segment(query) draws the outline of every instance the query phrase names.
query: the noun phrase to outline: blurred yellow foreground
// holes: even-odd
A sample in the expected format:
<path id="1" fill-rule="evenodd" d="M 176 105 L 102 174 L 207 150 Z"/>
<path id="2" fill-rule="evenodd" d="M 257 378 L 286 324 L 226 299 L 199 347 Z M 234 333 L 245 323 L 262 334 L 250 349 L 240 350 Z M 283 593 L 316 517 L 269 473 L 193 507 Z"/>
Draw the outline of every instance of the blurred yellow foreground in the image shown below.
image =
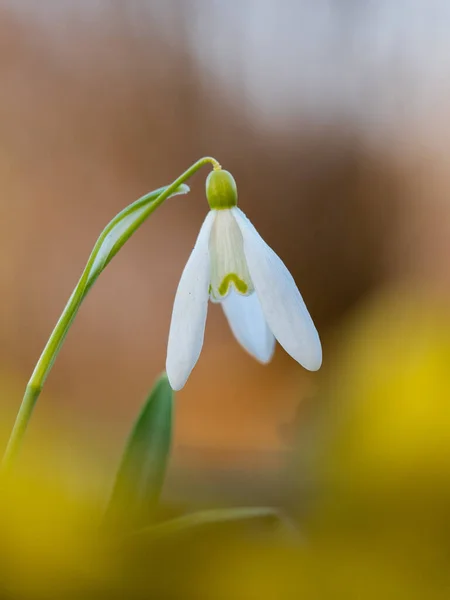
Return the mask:
<path id="1" fill-rule="evenodd" d="M 384 295 L 359 310 L 336 335 L 334 350 L 325 357 L 326 370 L 322 381 L 312 446 L 297 464 L 303 465 L 290 473 L 296 490 L 305 481 L 313 482 L 306 504 L 303 496 L 288 498 L 289 506 L 299 506 L 298 533 L 292 528 L 238 525 L 206 526 L 152 540 L 151 536 L 104 533 L 100 527 L 103 499 L 94 501 L 78 487 L 64 488 L 33 465 L 22 465 L 14 479 L 4 482 L 0 502 L 0 591 L 4 598 L 193 598 L 219 600 L 302 598 L 335 599 L 450 598 L 450 317 L 446 303 L 415 296 L 411 290 Z M 299 432 L 301 452 L 306 451 Z"/>

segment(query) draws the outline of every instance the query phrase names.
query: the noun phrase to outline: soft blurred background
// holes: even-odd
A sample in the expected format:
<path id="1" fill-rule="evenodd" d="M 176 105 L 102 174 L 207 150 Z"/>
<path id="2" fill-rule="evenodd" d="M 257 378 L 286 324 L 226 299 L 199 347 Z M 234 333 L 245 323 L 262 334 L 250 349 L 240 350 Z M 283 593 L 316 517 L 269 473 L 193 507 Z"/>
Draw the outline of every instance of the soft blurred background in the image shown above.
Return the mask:
<path id="1" fill-rule="evenodd" d="M 0 352 L 2 440 L 6 439 L 27 380 L 102 228 L 121 208 L 149 190 L 168 183 L 202 155 L 213 155 L 236 177 L 243 210 L 292 271 L 324 341 L 324 366 L 319 374 L 307 373 L 278 348 L 272 365 L 262 368 L 235 343 L 218 306 L 210 306 L 204 352 L 186 388 L 178 394 L 174 452 L 166 494 L 179 502 L 198 505 L 264 503 L 283 504 L 303 515 L 329 498 L 319 530 L 331 519 L 333 532 L 359 530 L 347 515 L 369 514 L 374 505 L 402 526 L 394 537 L 410 545 L 410 528 L 419 515 L 434 515 L 423 527 L 433 538 L 419 545 L 439 573 L 434 532 L 449 531 L 448 509 L 441 505 L 450 485 L 449 331 L 450 173 L 450 4 L 445 0 L 58 0 L 2 0 L 0 7 L 0 171 L 2 187 Z M 23 459 L 42 446 L 62 479 L 88 463 L 94 489 L 104 489 L 141 403 L 163 365 L 175 288 L 208 207 L 203 193 L 206 170 L 194 176 L 190 195 L 171 199 L 149 219 L 103 274 L 78 316 L 37 407 Z M 404 507 L 426 490 L 424 502 L 408 518 Z"/>

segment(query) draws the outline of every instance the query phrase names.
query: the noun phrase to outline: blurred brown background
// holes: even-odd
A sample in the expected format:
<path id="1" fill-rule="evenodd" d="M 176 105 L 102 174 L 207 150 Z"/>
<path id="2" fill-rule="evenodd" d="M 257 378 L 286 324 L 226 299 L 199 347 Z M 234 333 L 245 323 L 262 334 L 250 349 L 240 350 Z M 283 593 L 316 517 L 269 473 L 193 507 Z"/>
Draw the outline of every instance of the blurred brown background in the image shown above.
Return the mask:
<path id="1" fill-rule="evenodd" d="M 40 2 L 12 1 L 0 4 L 0 170 L 2 187 L 0 344 L 4 438 L 20 401 L 21 393 L 46 340 L 74 286 L 99 232 L 117 211 L 147 191 L 170 182 L 201 155 L 212 155 L 237 177 L 241 208 L 291 269 L 324 341 L 324 373 L 327 369 L 329 341 L 343 319 L 383 286 L 412 280 L 426 290 L 446 291 L 448 280 L 450 170 L 448 164 L 450 67 L 448 33 L 450 7 L 445 0 L 390 1 L 326 0 L 275 1 L 141 0 Z M 189 196 L 174 198 L 157 211 L 106 270 L 80 312 L 39 403 L 33 428 L 45 427 L 49 417 L 64 430 L 57 452 L 67 459 L 82 451 L 100 460 L 116 459 L 132 420 L 156 375 L 164 368 L 166 343 L 174 294 L 182 270 L 208 207 L 203 193 L 206 170 L 194 176 Z M 250 466 L 254 472 L 275 465 L 289 438 L 289 424 L 313 401 L 321 375 L 306 373 L 279 349 L 272 364 L 264 369 L 237 346 L 218 307 L 210 306 L 204 352 L 186 388 L 178 396 L 175 464 L 230 468 Z"/>

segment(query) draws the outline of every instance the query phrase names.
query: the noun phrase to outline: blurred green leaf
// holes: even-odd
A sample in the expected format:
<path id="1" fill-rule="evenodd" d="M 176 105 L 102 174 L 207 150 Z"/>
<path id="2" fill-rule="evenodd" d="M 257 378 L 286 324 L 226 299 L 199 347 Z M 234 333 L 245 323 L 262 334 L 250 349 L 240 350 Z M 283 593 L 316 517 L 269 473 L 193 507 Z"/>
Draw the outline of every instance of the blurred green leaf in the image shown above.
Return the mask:
<path id="1" fill-rule="evenodd" d="M 276 509 L 271 507 L 241 507 L 237 508 L 215 509 L 201 511 L 190 514 L 163 522 L 156 525 L 147 527 L 132 534 L 132 537 L 147 538 L 150 542 L 168 536 L 175 535 L 202 527 L 236 525 L 240 524 L 245 525 L 249 525 L 253 523 L 260 526 L 264 525 L 298 535 L 298 531 L 294 525 L 283 513 Z"/>
<path id="2" fill-rule="evenodd" d="M 133 526 L 141 526 L 148 523 L 159 499 L 164 480 L 171 447 L 174 394 L 169 384 L 167 377 L 164 373 L 155 385 L 147 399 L 135 424 L 128 441 L 116 479 L 106 516 L 106 523 L 126 524 Z"/>

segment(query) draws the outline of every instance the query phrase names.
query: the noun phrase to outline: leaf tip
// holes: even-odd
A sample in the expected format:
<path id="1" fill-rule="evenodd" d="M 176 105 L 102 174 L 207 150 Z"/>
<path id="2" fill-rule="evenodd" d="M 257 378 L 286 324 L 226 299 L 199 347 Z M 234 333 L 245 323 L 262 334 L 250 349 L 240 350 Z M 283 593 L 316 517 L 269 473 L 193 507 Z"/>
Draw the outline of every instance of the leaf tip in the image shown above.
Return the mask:
<path id="1" fill-rule="evenodd" d="M 177 188 L 173 195 L 186 194 L 190 192 L 190 187 L 186 184 L 183 183 Z"/>

